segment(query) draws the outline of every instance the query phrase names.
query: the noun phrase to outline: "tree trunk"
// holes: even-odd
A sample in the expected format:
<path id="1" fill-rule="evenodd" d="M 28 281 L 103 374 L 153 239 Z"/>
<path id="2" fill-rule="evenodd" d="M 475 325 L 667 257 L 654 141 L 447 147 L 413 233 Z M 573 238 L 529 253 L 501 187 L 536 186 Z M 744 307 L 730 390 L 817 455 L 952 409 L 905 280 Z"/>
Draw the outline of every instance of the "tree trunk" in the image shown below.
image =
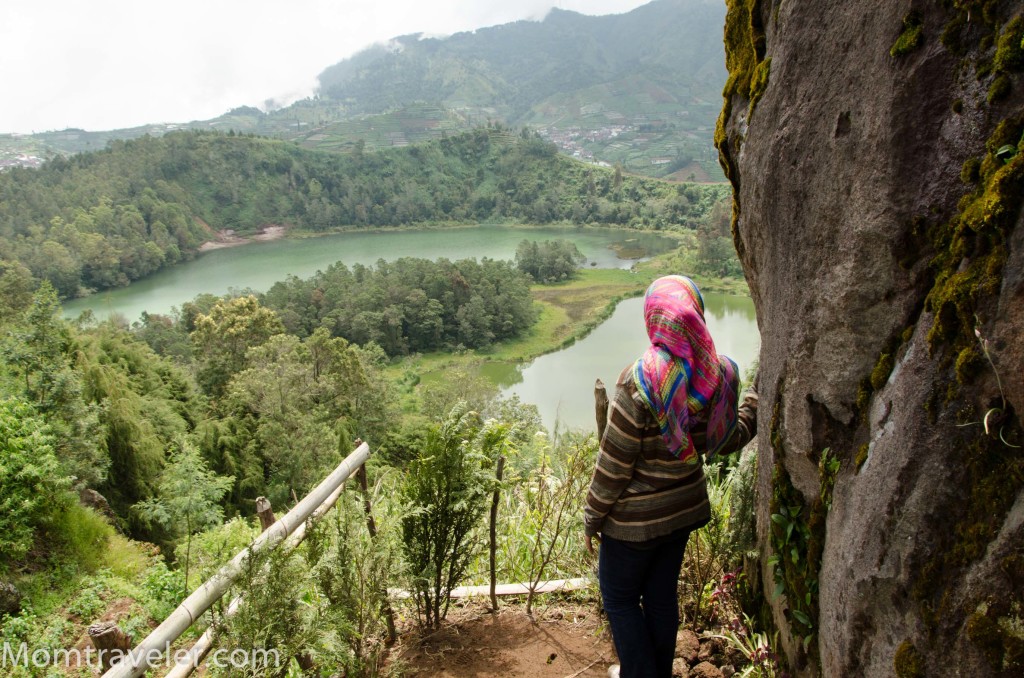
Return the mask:
<path id="1" fill-rule="evenodd" d="M 88 634 L 93 645 L 97 651 L 103 670 L 107 671 L 115 661 L 125 656 L 132 649 L 132 638 L 127 635 L 113 622 L 103 622 L 91 625 L 88 629 Z"/>

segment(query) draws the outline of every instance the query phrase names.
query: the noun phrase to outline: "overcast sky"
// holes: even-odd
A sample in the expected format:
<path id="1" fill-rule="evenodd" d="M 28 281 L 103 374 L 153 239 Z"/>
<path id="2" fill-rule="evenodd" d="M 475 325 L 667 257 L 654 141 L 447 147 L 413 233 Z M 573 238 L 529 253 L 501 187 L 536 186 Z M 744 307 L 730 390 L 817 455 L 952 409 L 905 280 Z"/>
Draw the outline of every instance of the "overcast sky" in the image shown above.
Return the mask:
<path id="1" fill-rule="evenodd" d="M 32 132 L 76 127 L 97 131 L 155 122 L 178 122 L 211 118 L 239 105 L 261 105 L 270 98 L 288 103 L 313 93 L 320 70 L 371 44 L 409 33 L 447 34 L 524 19 L 541 19 L 554 6 L 594 15 L 627 12 L 650 0 L 175 0 L 167 3 L 148 0 L 1 0 L 0 7 L 0 132 Z"/>

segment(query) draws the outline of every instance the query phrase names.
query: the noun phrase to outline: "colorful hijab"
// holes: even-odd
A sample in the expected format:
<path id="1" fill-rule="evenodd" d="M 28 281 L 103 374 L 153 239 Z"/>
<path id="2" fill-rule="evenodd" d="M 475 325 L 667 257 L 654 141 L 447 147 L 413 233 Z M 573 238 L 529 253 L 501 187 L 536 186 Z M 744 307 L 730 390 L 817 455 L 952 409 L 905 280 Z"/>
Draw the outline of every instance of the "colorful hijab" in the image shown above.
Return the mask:
<path id="1" fill-rule="evenodd" d="M 707 455 L 712 456 L 723 447 L 736 425 L 739 383 L 737 366 L 729 357 L 718 355 L 704 319 L 704 301 L 695 283 L 689 277 L 674 275 L 660 278 L 651 284 L 645 295 L 644 314 L 651 345 L 634 365 L 633 374 L 638 391 L 655 416 L 668 449 L 683 461 L 696 461 L 698 456 L 689 432 L 697 421 L 699 414 L 706 411 L 707 429 Z"/>

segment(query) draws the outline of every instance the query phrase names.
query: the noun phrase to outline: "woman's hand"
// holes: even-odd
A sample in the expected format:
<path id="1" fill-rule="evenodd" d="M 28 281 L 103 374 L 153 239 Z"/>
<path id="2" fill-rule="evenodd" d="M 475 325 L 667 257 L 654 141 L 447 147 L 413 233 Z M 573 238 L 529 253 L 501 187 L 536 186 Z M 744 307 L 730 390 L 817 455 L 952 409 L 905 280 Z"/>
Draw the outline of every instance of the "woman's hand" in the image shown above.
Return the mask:
<path id="1" fill-rule="evenodd" d="M 595 555 L 595 549 L 593 543 L 593 539 L 591 535 L 585 535 L 585 543 L 587 550 L 591 555 Z M 598 537 L 598 544 L 600 544 L 600 540 Z"/>

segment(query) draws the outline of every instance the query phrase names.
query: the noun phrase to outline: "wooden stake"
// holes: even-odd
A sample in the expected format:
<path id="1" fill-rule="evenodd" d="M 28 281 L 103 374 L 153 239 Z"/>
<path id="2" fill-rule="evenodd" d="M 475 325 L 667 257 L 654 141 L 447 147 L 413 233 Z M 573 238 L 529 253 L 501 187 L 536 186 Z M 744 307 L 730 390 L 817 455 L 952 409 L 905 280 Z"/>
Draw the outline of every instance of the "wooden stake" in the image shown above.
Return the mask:
<path id="1" fill-rule="evenodd" d="M 595 410 L 597 425 L 598 440 L 599 444 L 603 436 L 606 427 L 608 415 L 609 400 L 606 388 L 601 379 L 597 379 L 595 383 L 594 396 L 595 394 Z"/>
<path id="2" fill-rule="evenodd" d="M 97 651 L 104 671 L 109 669 L 115 660 L 119 660 L 132 649 L 132 638 L 127 635 L 113 622 L 103 622 L 91 625 L 88 629 L 88 634 L 93 645 Z"/>
<path id="3" fill-rule="evenodd" d="M 256 499 L 256 511 L 261 523 L 261 531 L 266 532 L 276 521 L 270 501 L 266 498 L 262 496 Z"/>
<path id="4" fill-rule="evenodd" d="M 496 612 L 498 608 L 496 592 L 496 523 L 500 492 L 500 484 L 502 480 L 505 461 L 505 456 L 500 456 L 497 463 L 496 476 L 497 483 L 493 495 L 490 513 L 490 524 L 489 528 L 490 536 L 490 594 L 492 605 L 492 612 Z"/>

